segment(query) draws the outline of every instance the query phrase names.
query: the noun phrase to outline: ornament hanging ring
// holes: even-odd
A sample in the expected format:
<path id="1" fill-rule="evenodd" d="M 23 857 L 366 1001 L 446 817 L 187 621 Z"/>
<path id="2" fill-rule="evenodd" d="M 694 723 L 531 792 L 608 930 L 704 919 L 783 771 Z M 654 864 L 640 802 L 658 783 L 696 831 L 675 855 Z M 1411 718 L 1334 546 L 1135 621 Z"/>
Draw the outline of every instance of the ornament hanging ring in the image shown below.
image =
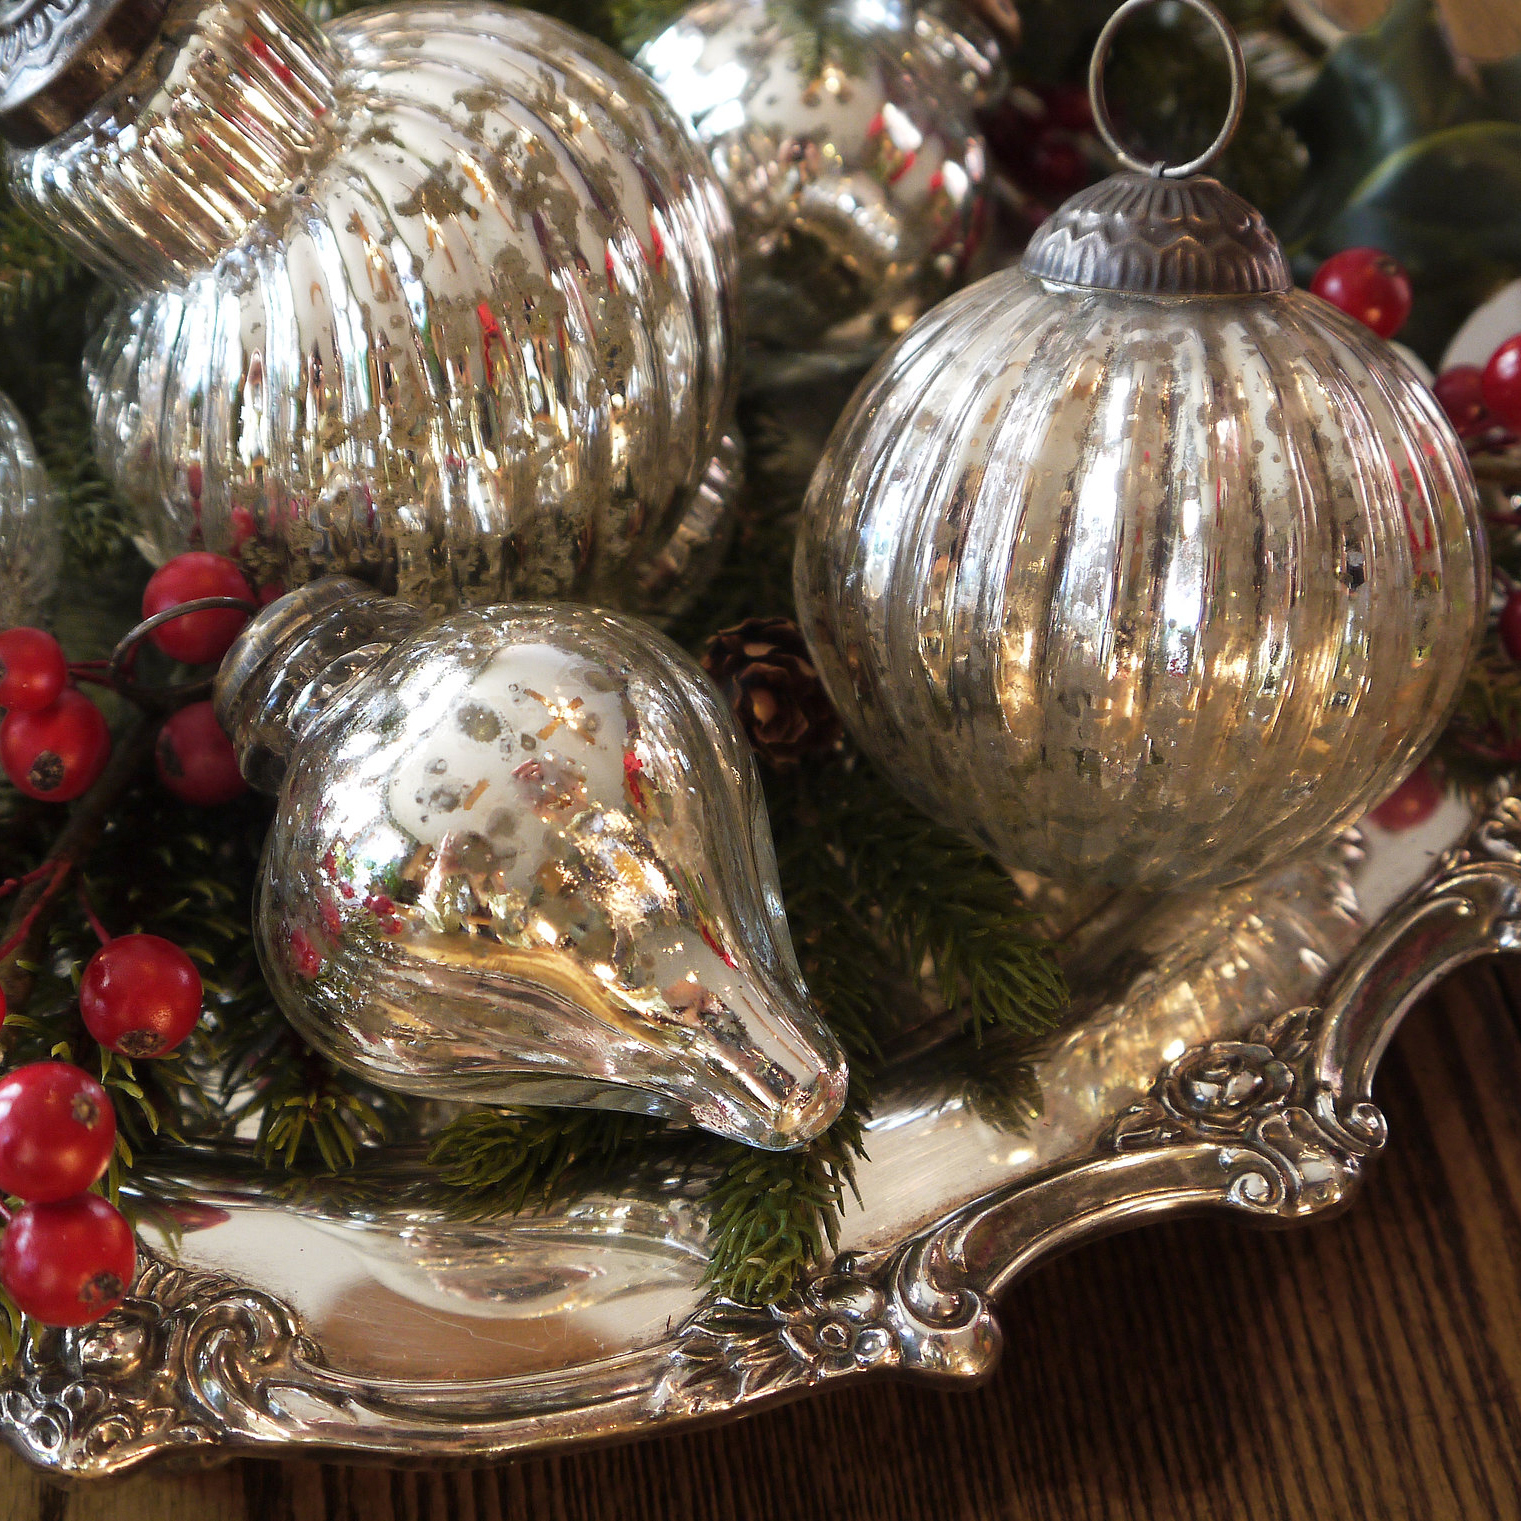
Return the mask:
<path id="1" fill-rule="evenodd" d="M 186 601 L 155 614 L 135 625 L 119 642 L 112 652 L 108 662 L 107 675 L 111 685 L 118 693 L 141 706 L 174 708 L 209 696 L 215 677 L 204 678 L 193 681 L 150 687 L 140 685 L 131 679 L 131 669 L 136 650 L 142 640 L 160 627 L 186 614 L 214 610 L 239 610 L 252 617 L 261 610 L 258 604 L 236 597 L 210 596 Z"/>
<path id="2" fill-rule="evenodd" d="M 1104 89 L 1103 72 L 1116 33 L 1130 15 L 1154 4 L 1159 0 L 1123 0 L 1100 32 L 1090 63 L 1088 87 L 1095 124 L 1101 139 L 1124 167 L 1158 177 L 1183 178 L 1207 168 L 1226 149 L 1240 123 L 1244 107 L 1246 84 L 1246 65 L 1239 39 L 1229 22 L 1209 0 L 1181 0 L 1209 21 L 1225 46 L 1230 74 L 1230 102 L 1225 122 L 1209 147 L 1194 159 L 1174 166 L 1160 160 L 1149 162 L 1137 158 L 1120 142 L 1110 115 Z"/>

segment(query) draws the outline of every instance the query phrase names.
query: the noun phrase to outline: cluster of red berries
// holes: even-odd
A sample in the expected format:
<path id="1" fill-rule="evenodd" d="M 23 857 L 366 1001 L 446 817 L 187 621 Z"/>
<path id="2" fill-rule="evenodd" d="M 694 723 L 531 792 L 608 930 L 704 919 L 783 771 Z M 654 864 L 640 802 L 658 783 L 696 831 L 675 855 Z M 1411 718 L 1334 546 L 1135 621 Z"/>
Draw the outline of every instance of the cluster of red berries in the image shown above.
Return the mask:
<path id="1" fill-rule="evenodd" d="M 1482 368 L 1474 364 L 1453 366 L 1438 377 L 1434 389 L 1457 433 L 1465 440 L 1484 447 L 1505 448 L 1521 436 L 1521 334 L 1516 334 L 1497 347 Z"/>
<path id="2" fill-rule="evenodd" d="M 95 669 L 69 666 L 56 639 L 42 629 L 22 627 L 0 633 L 0 761 L 8 778 L 25 794 L 38 800 L 67 802 L 81 795 L 101 776 L 111 753 L 111 735 L 101 711 L 71 683 L 75 674 L 101 680 Z M 156 747 L 157 772 L 166 787 L 184 801 L 207 806 L 228 802 L 246 789 L 231 745 L 216 723 L 210 702 L 199 702 L 180 709 L 163 724 Z M 150 580 L 143 595 L 142 612 L 145 620 L 197 599 L 223 597 L 253 603 L 254 595 L 234 561 L 211 553 L 191 552 L 167 562 Z M 168 656 L 185 664 L 202 665 L 219 662 L 246 623 L 248 614 L 236 609 L 205 609 L 183 614 L 154 628 L 147 637 Z"/>
<path id="3" fill-rule="evenodd" d="M 0 725 L 0 763 L 13 784 L 27 796 L 48 801 L 70 801 L 86 791 L 103 772 L 112 748 L 107 723 L 97 706 L 70 684 L 70 670 L 57 640 L 41 629 L 22 627 L 0 632 L 0 705 L 7 711 Z"/>
<path id="4" fill-rule="evenodd" d="M 24 1205 L 8 1218 L 0 1245 L 0 1284 L 23 1313 L 48 1326 L 80 1326 L 101 1318 L 119 1303 L 134 1275 L 135 1249 L 129 1225 L 107 1200 L 89 1191 L 109 1164 L 117 1134 L 114 1110 L 103 1087 L 80 1068 L 61 1061 L 41 1061 L 20 1068 L 0 1080 L 0 1193 L 21 1199 Z M 79 994 L 81 1017 L 92 1038 L 109 1050 L 138 1060 L 166 1055 L 184 1041 L 200 1017 L 204 987 L 192 961 L 181 948 L 156 935 L 136 934 L 108 940 L 85 967 Z"/>
<path id="5" fill-rule="evenodd" d="M 1465 440 L 1504 448 L 1521 434 L 1521 336 L 1518 332 L 1496 348 L 1483 367 L 1467 364 L 1450 367 L 1436 379 L 1433 390 L 1457 433 Z M 1395 259 L 1378 249 L 1361 247 L 1346 249 L 1321 264 L 1310 286 L 1314 293 L 1360 321 L 1387 340 L 1400 330 L 1411 311 L 1412 293 L 1407 273 Z"/>
<path id="6" fill-rule="evenodd" d="M 47 1326 L 79 1326 L 100 1319 L 120 1302 L 134 1277 L 136 1256 L 132 1230 L 108 1200 L 88 1191 L 107 1169 L 115 1144 L 117 1118 L 104 1088 L 79 1067 L 59 1061 L 42 1061 L 18 1069 L 0 1081 L 0 1192 L 24 1201 L 7 1219 L 0 1243 L 0 1283 L 22 1312 Z"/>

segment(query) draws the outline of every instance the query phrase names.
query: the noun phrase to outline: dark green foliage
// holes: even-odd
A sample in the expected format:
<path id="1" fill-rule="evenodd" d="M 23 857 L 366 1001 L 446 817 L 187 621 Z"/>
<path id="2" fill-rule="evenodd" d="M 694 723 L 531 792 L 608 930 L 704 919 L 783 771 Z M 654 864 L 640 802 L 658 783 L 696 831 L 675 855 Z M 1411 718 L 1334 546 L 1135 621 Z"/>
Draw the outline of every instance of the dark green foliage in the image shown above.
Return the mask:
<path id="1" fill-rule="evenodd" d="M 26 314 L 61 297 L 79 275 L 78 265 L 44 230 L 17 209 L 6 192 L 0 186 L 0 331 Z"/>
<path id="2" fill-rule="evenodd" d="M 1310 151 L 1310 166 L 1299 192 L 1275 220 L 1305 279 L 1321 260 L 1344 247 L 1368 244 L 1398 257 L 1410 273 L 1416 297 L 1412 317 L 1400 337 L 1434 365 L 1458 324 L 1499 285 L 1521 273 L 1521 91 L 1516 64 L 1477 70 L 1455 59 L 1431 0 L 1399 0 L 1378 27 L 1345 40 L 1330 55 L 1317 81 L 1289 117 Z"/>
<path id="3" fill-rule="evenodd" d="M 461 1116 L 440 1132 L 429 1153 L 429 1162 L 439 1169 L 439 1180 L 456 1195 L 451 1211 L 492 1215 L 546 1204 L 558 1196 L 584 1193 L 611 1184 L 639 1156 L 671 1139 L 671 1130 L 663 1121 L 613 1111 L 524 1108 L 512 1110 L 482 1109 Z"/>

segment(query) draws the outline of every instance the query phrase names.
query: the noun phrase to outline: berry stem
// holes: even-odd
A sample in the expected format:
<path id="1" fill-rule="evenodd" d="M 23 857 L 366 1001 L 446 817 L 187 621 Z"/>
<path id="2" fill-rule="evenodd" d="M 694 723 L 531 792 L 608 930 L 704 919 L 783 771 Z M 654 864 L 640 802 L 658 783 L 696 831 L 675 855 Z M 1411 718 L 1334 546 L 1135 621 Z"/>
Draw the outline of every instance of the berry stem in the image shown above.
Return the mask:
<path id="1" fill-rule="evenodd" d="M 39 893 L 32 896 L 29 906 L 14 929 L 0 948 L 0 964 L 22 945 L 29 936 L 43 910 L 56 893 L 72 867 L 72 863 L 65 860 L 51 862 L 51 875 Z"/>
<path id="2" fill-rule="evenodd" d="M 69 873 L 85 860 L 97 842 L 110 815 L 123 794 L 151 760 L 155 730 L 146 717 L 134 714 L 115 746 L 105 770 L 92 787 L 70 806 L 68 818 L 41 867 L 30 874 L 15 902 L 0 945 L 0 990 L 12 1010 L 23 1007 L 31 988 L 32 973 L 21 965 L 47 917 L 46 910 Z"/>
<path id="3" fill-rule="evenodd" d="M 103 946 L 110 944 L 113 939 L 98 916 L 90 899 L 84 882 L 82 878 L 76 882 L 76 892 L 79 904 L 91 928 Z"/>
<path id="4" fill-rule="evenodd" d="M 18 877 L 9 878 L 0 883 L 0 897 L 8 896 L 12 892 L 38 881 L 48 875 L 52 869 L 51 863 L 45 862 L 37 868 Z"/>

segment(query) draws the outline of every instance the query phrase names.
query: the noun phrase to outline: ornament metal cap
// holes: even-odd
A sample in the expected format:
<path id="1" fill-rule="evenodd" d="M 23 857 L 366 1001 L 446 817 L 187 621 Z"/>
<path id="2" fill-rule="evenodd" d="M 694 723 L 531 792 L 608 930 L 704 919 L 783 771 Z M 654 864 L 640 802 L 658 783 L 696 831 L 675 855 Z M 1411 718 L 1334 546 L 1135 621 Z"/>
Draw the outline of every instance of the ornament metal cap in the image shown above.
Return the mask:
<path id="1" fill-rule="evenodd" d="M 1144 294 L 1234 296 L 1288 291 L 1293 282 L 1282 248 L 1260 212 L 1215 179 L 1198 172 L 1214 161 L 1230 141 L 1239 122 L 1244 101 L 1245 65 L 1239 42 L 1227 21 L 1207 0 L 1185 0 L 1212 23 L 1225 45 L 1231 71 L 1231 99 L 1226 121 L 1206 152 L 1176 167 L 1160 161 L 1148 164 L 1131 155 L 1115 134 L 1103 89 L 1103 68 L 1115 31 L 1130 14 L 1155 0 L 1125 0 L 1099 35 L 1090 69 L 1089 86 L 1096 129 L 1125 169 L 1069 198 L 1033 235 L 1022 259 L 1022 268 L 1035 277 L 1066 284 Z"/>
<path id="2" fill-rule="evenodd" d="M 123 79 L 154 40 L 168 0 L 16 0 L 0 7 L 0 137 L 22 148 L 38 147 L 82 120 L 92 107 Z"/>

